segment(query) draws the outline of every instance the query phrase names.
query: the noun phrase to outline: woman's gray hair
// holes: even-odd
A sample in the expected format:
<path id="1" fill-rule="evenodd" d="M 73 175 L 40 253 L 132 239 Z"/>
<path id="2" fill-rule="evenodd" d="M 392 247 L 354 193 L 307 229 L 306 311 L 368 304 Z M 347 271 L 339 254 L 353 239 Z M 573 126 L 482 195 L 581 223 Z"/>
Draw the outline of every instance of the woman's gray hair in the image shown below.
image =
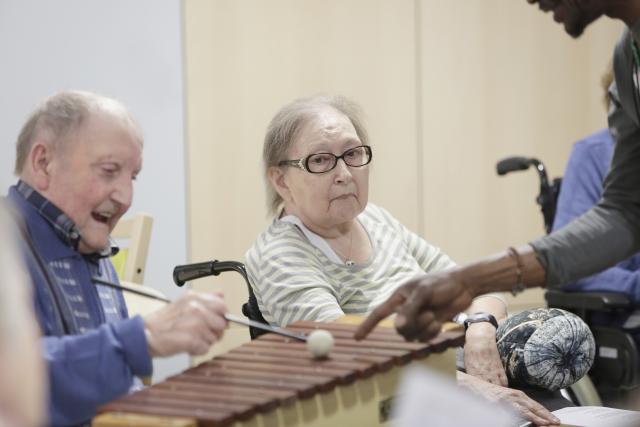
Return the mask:
<path id="1" fill-rule="evenodd" d="M 21 175 L 25 164 L 35 139 L 41 138 L 51 144 L 54 150 L 59 148 L 68 140 L 67 136 L 76 129 L 80 128 L 90 115 L 97 111 L 104 111 L 116 115 L 125 121 L 142 144 L 142 138 L 139 128 L 125 107 L 119 101 L 88 92 L 78 91 L 63 91 L 46 99 L 34 110 L 21 130 L 16 143 L 16 159 L 14 172 L 17 176 Z"/>
<path id="2" fill-rule="evenodd" d="M 278 166 L 280 161 L 285 160 L 288 152 L 303 127 L 317 116 L 322 109 L 330 107 L 345 115 L 350 121 L 363 145 L 368 145 L 368 135 L 363 123 L 361 107 L 356 103 L 343 96 L 327 96 L 321 95 L 296 100 L 282 107 L 273 118 L 268 126 L 264 141 L 263 152 L 263 159 L 265 178 L 269 167 Z M 268 210 L 270 214 L 276 214 L 283 200 L 273 187 L 267 177 L 266 184 Z"/>

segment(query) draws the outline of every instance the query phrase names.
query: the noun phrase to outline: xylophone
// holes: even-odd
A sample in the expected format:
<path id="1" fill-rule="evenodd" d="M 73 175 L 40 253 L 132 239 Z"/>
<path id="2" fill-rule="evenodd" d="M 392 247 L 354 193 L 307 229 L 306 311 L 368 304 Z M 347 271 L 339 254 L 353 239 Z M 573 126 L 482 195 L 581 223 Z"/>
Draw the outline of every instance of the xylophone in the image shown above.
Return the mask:
<path id="1" fill-rule="evenodd" d="M 405 364 L 420 363 L 446 374 L 455 375 L 455 348 L 464 342 L 464 334 L 460 329 L 443 332 L 429 343 L 407 342 L 392 329 L 377 327 L 366 340 L 358 342 L 352 339 L 356 326 L 348 324 L 325 324 L 310 322 L 299 322 L 287 327 L 292 330 L 307 333 L 317 328 L 329 330 L 335 338 L 335 347 L 328 358 L 323 360 L 312 359 L 303 342 L 272 334 L 267 334 L 162 382 L 103 406 L 92 424 L 97 427 L 166 425 L 171 426 L 230 426 L 239 427 L 384 425 L 396 390 L 399 374 Z"/>

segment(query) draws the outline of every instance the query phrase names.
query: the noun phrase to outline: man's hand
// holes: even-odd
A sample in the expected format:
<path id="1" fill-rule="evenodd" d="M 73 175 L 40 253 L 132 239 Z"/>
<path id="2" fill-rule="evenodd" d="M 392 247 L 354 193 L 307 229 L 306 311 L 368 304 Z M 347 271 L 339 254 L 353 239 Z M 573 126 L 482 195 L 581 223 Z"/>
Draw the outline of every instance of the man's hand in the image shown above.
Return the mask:
<path id="1" fill-rule="evenodd" d="M 488 323 L 474 323 L 469 325 L 466 334 L 464 349 L 464 359 L 465 369 L 467 373 L 490 383 L 505 387 L 508 385 L 507 377 L 499 355 L 496 343 L 496 330 L 494 326 Z"/>
<path id="2" fill-rule="evenodd" d="M 442 322 L 450 320 L 453 316 L 468 307 L 474 295 L 467 289 L 456 274 L 456 270 L 449 270 L 443 272 L 433 273 L 411 280 L 396 290 L 389 299 L 374 310 L 365 320 L 355 332 L 354 337 L 358 340 L 365 338 L 370 331 L 382 320 L 393 313 L 397 313 L 395 324 L 397 330 L 408 340 L 428 341 L 440 332 L 442 326 Z"/>
<path id="3" fill-rule="evenodd" d="M 523 391 L 508 388 L 489 383 L 473 376 L 458 372 L 458 382 L 462 386 L 491 402 L 504 402 L 514 409 L 525 419 L 530 421 L 539 426 L 554 425 L 560 424 L 560 420 L 556 417 L 544 407 L 530 398 Z"/>
<path id="4" fill-rule="evenodd" d="M 163 357 L 185 352 L 191 355 L 204 355 L 214 343 L 220 340 L 227 325 L 224 314 L 228 311 L 220 293 L 198 293 L 189 291 L 179 299 L 163 308 L 144 317 L 145 329 L 149 350 L 151 357 Z"/>

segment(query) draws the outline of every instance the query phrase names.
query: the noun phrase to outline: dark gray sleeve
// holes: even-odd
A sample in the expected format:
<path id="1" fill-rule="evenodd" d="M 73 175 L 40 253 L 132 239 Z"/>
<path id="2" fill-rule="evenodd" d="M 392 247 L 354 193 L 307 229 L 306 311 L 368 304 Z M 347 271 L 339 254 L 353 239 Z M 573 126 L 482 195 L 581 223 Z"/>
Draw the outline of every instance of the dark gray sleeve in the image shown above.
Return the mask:
<path id="1" fill-rule="evenodd" d="M 605 186 L 602 200 L 590 210 L 562 229 L 531 243 L 546 271 L 546 287 L 555 287 L 601 271 L 629 257 L 640 249 L 640 129 L 637 123 L 637 118 L 629 115 L 625 110 L 629 110 L 635 114 L 637 110 L 629 108 L 629 102 L 633 103 L 633 92 L 624 94 L 626 103 L 620 104 L 616 86 L 612 85 L 610 92 L 613 96 L 609 117 L 609 127 L 616 140 L 616 144 L 610 172 L 605 180 Z"/>

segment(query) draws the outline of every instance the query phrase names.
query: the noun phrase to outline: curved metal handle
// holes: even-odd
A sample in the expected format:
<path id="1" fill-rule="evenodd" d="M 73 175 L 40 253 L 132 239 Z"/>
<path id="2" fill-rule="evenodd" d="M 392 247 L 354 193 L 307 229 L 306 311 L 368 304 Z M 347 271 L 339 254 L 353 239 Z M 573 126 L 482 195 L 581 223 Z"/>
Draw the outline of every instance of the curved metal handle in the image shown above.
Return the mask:
<path id="1" fill-rule="evenodd" d="M 222 261 L 215 260 L 211 261 L 177 266 L 174 268 L 173 275 L 174 283 L 178 286 L 183 286 L 185 282 L 213 275 L 216 276 L 225 271 L 235 271 L 242 275 L 248 286 L 249 284 L 247 274 L 244 266 L 241 262 L 233 261 Z"/>

